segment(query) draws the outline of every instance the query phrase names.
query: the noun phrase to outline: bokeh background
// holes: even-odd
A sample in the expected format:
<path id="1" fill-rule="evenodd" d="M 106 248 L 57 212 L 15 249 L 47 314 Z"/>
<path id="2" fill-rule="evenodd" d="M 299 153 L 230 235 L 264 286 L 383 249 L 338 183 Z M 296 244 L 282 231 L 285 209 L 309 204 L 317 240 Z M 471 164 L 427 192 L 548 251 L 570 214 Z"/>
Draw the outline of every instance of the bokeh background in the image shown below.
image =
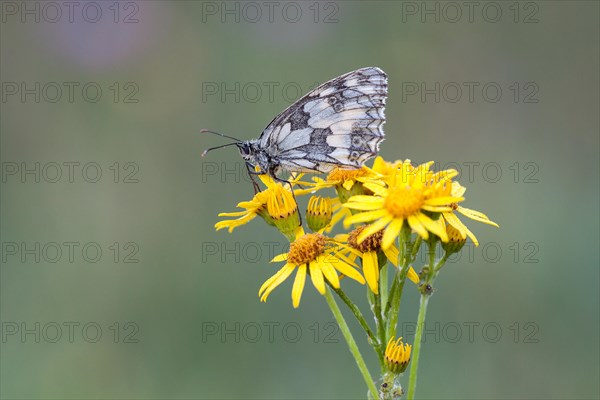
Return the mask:
<path id="1" fill-rule="evenodd" d="M 267 262 L 274 251 L 284 250 L 284 238 L 258 219 L 231 234 L 213 229 L 219 214 L 253 195 L 236 151 L 230 147 L 200 158 L 202 149 L 227 142 L 198 132 L 207 127 L 246 139 L 257 137 L 271 118 L 316 84 L 362 66 L 379 66 L 389 74 L 386 135 L 381 154 L 388 159 L 432 160 L 462 169 L 461 182 L 468 187 L 466 206 L 486 212 L 501 228 L 470 223 L 482 246 L 468 249 L 439 276 L 430 304 L 418 386 L 420 398 L 599 398 L 599 177 L 599 3 L 586 1 L 478 2 L 472 12 L 460 2 L 333 2 L 257 3 L 176 1 L 94 2 L 79 2 L 70 17 L 67 6 L 49 7 L 43 2 L 2 2 L 1 40 L 1 292 L 2 325 L 0 395 L 4 398 L 364 398 L 367 390 L 323 299 L 308 283 L 299 310 L 291 307 L 289 281 L 276 290 L 265 304 L 258 301 L 257 289 L 278 267 Z M 411 341 L 418 300 L 416 288 L 407 286 L 400 317 L 405 338 Z M 378 364 L 363 336 L 356 337 L 375 376 Z M 365 288 L 350 284 L 347 291 L 365 307 Z M 352 329 L 358 334 L 358 327 L 348 315 Z"/>

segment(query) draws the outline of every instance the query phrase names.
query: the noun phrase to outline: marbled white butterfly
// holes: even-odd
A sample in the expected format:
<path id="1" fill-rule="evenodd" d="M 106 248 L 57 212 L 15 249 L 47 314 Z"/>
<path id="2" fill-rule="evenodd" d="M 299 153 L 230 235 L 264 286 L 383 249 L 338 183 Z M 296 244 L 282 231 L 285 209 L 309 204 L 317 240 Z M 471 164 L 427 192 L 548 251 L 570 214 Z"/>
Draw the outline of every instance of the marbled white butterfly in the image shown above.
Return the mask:
<path id="1" fill-rule="evenodd" d="M 298 100 L 273 119 L 264 130 L 258 139 L 244 141 L 212 131 L 202 130 L 235 140 L 234 142 L 204 150 L 203 156 L 210 150 L 236 144 L 248 168 L 249 173 L 256 174 L 254 167 L 258 166 L 261 174 L 268 174 L 278 181 L 277 173 L 283 170 L 290 172 L 329 172 L 335 167 L 354 169 L 360 168 L 365 161 L 377 155 L 379 145 L 384 138 L 383 125 L 385 121 L 384 108 L 387 95 L 387 75 L 378 67 L 366 67 L 342 75 L 322 84 Z"/>

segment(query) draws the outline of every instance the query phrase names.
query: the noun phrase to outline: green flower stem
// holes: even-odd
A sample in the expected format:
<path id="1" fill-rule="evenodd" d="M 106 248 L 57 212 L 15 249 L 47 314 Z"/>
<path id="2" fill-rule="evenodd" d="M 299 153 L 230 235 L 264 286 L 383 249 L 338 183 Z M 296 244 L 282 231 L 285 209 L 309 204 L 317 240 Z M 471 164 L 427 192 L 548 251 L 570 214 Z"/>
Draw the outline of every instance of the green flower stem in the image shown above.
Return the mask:
<path id="1" fill-rule="evenodd" d="M 387 262 L 383 265 L 380 271 L 380 280 L 379 284 L 380 298 L 381 302 L 380 303 L 382 308 L 387 305 L 388 299 L 388 293 L 389 289 L 388 284 L 388 267 Z"/>
<path id="2" fill-rule="evenodd" d="M 388 317 L 389 311 L 392 305 L 393 300 L 394 300 L 397 289 L 398 281 L 397 276 L 398 274 L 397 269 L 393 279 L 392 285 L 389 292 L 390 294 L 386 303 L 384 314 L 386 316 L 386 320 Z"/>
<path id="3" fill-rule="evenodd" d="M 424 294 L 422 294 L 420 298 L 419 313 L 418 312 L 417 327 L 412 352 L 412 357 L 408 387 L 407 400 L 411 400 L 414 399 L 416 389 L 418 365 L 421 346 L 421 342 L 427 307 L 429 296 Z"/>
<path id="4" fill-rule="evenodd" d="M 376 330 L 379 341 L 379 348 L 377 351 L 381 354 L 380 361 L 382 373 L 386 370 L 383 358 L 384 350 L 387 342 L 386 337 L 386 321 L 387 321 L 382 313 L 382 303 L 382 293 L 387 293 L 387 280 L 384 288 L 381 279 L 381 271 L 387 268 L 387 258 L 382 253 L 378 253 L 378 267 L 380 275 L 380 279 L 378 287 L 378 293 L 375 294 L 367 287 L 369 301 L 376 323 Z"/>
<path id="5" fill-rule="evenodd" d="M 329 290 L 326 290 L 325 297 L 328 304 L 336 320 L 354 358 L 366 384 L 370 391 L 373 399 L 379 399 L 378 391 L 365 363 L 364 359 L 362 357 L 355 341 L 341 312 Z"/>
<path id="6" fill-rule="evenodd" d="M 432 283 L 433 280 L 435 276 L 435 261 L 436 247 L 437 241 L 429 241 L 427 242 L 428 246 L 429 266 L 428 264 L 429 271 L 429 275 L 427 279 L 426 280 L 427 283 Z"/>
<path id="7" fill-rule="evenodd" d="M 422 242 L 422 239 L 419 235 L 415 241 L 413 245 L 411 257 L 411 262 L 413 262 L 416 257 L 418 251 L 420 247 Z"/>
<path id="8" fill-rule="evenodd" d="M 383 344 L 385 340 L 385 327 L 382 316 L 381 311 L 380 295 L 372 292 L 369 287 L 366 287 L 368 301 L 370 305 L 371 310 L 375 319 L 376 327 L 376 333 L 378 339 L 376 343 L 376 350 L 378 354 L 381 354 L 380 359 L 381 366 L 383 371 L 384 366 L 383 359 Z"/>
<path id="9" fill-rule="evenodd" d="M 422 238 L 418 236 L 407 254 L 406 249 L 410 244 L 410 229 L 403 229 L 400 236 L 400 253 L 399 257 L 400 263 L 400 270 L 396 272 L 389 299 L 386 305 L 384 314 L 385 318 L 388 322 L 387 331 L 387 338 L 395 337 L 396 333 L 398 316 L 401 303 L 401 299 L 404 285 L 410 264 L 414 262 L 422 242 Z"/>
<path id="10" fill-rule="evenodd" d="M 387 336 L 390 338 L 395 337 L 396 330 L 397 326 L 398 317 L 401 300 L 401 296 L 403 289 L 404 283 L 404 279 L 401 278 L 401 273 L 396 273 L 395 279 L 398 283 L 396 286 L 396 292 L 393 297 L 391 305 L 389 309 L 389 313 L 386 319 L 388 320 L 387 331 Z"/>
<path id="11" fill-rule="evenodd" d="M 335 288 L 327 281 L 326 281 L 328 285 L 340 298 L 347 306 L 356 318 L 361 326 L 365 331 L 369 338 L 369 340 L 377 351 L 376 351 L 380 359 L 380 362 L 383 362 L 383 357 L 382 352 L 378 350 L 380 346 L 377 338 L 374 333 L 369 326 L 365 319 L 360 310 L 347 296 L 342 289 Z"/>
<path id="12" fill-rule="evenodd" d="M 375 302 L 377 325 L 377 332 L 379 336 L 379 342 L 380 344 L 379 349 L 379 353 L 381 353 L 381 366 L 382 372 L 385 371 L 385 366 L 383 358 L 384 353 L 386 344 L 386 326 L 385 321 L 382 314 L 380 296 L 376 295 L 375 299 L 376 303 Z"/>
<path id="13" fill-rule="evenodd" d="M 440 269 L 444 266 L 450 255 L 451 254 L 446 252 L 442 258 L 436 265 L 434 269 L 434 278 L 436 277 Z"/>
<path id="14" fill-rule="evenodd" d="M 411 360 L 410 375 L 408 386 L 407 400 L 413 400 L 415 395 L 418 372 L 418 366 L 421 347 L 422 335 L 424 328 L 426 313 L 430 294 L 423 293 L 421 295 L 420 300 L 415 337 L 413 345 Z M 447 259 L 446 255 L 441 259 L 437 266 L 435 265 L 436 241 L 432 240 L 427 242 L 428 244 L 429 266 L 429 275 L 426 280 L 427 283 L 432 283 L 436 275 L 435 273 L 437 269 L 441 268 Z"/>
<path id="15" fill-rule="evenodd" d="M 395 294 L 394 292 L 391 301 L 391 306 L 389 309 L 389 314 L 387 318 L 388 322 L 387 331 L 387 336 L 391 338 L 394 337 L 396 332 L 402 293 L 405 281 L 406 275 L 405 273 L 403 274 L 404 267 L 403 270 L 398 271 L 395 275 L 395 281 L 397 282 Z"/>
<path id="16" fill-rule="evenodd" d="M 382 313 L 382 310 L 387 306 L 389 289 L 388 282 L 388 266 L 386 261 L 380 271 L 380 281 L 379 285 L 380 297 L 380 313 Z M 383 336 L 380 336 L 381 346 L 381 352 L 383 356 L 385 350 L 387 334 L 388 328 L 387 324 L 388 320 L 385 314 L 381 314 L 383 324 L 382 329 Z M 382 362 L 382 372 L 385 367 Z"/>
<path id="17" fill-rule="evenodd" d="M 386 305 L 384 313 L 385 317 L 388 322 L 387 329 L 387 337 L 394 337 L 395 335 L 398 316 L 398 312 L 400 305 L 400 299 L 404 284 L 401 272 L 404 268 L 407 258 L 406 250 L 410 236 L 410 230 L 402 227 L 399 237 L 399 252 L 398 261 L 400 270 L 397 270 L 394 276 L 394 280 L 388 301 Z"/>

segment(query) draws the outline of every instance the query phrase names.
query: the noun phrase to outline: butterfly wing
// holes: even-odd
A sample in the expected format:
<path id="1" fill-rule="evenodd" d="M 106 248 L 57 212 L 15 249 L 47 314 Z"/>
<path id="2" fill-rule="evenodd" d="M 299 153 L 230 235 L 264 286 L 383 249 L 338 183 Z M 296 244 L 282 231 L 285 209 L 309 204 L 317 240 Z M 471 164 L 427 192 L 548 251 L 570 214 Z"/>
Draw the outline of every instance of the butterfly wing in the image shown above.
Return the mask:
<path id="1" fill-rule="evenodd" d="M 387 96 L 387 76 L 381 69 L 374 67 L 367 67 L 344 74 L 321 85 L 301 98 L 272 120 L 260 136 L 259 145 L 281 167 L 289 171 L 309 171 L 328 172 L 336 166 L 351 168 L 358 168 L 368 159 L 376 156 L 381 142 L 384 138 L 383 125 L 385 121 L 384 109 Z"/>

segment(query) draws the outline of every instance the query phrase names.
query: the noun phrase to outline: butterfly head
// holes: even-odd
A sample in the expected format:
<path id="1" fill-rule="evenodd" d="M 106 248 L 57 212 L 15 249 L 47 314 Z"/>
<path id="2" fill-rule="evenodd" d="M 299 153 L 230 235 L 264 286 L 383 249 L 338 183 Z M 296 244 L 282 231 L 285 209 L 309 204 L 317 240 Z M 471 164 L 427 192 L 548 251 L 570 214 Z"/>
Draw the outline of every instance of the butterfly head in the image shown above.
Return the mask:
<path id="1" fill-rule="evenodd" d="M 271 169 L 270 166 L 269 158 L 264 150 L 260 147 L 258 138 L 254 140 L 244 141 L 237 144 L 240 154 L 244 160 L 254 166 L 259 166 L 261 171 L 267 171 Z"/>
<path id="2" fill-rule="evenodd" d="M 246 160 L 248 161 L 252 161 L 253 157 L 256 152 L 254 147 L 251 141 L 244 141 L 236 144 L 242 157 Z"/>

